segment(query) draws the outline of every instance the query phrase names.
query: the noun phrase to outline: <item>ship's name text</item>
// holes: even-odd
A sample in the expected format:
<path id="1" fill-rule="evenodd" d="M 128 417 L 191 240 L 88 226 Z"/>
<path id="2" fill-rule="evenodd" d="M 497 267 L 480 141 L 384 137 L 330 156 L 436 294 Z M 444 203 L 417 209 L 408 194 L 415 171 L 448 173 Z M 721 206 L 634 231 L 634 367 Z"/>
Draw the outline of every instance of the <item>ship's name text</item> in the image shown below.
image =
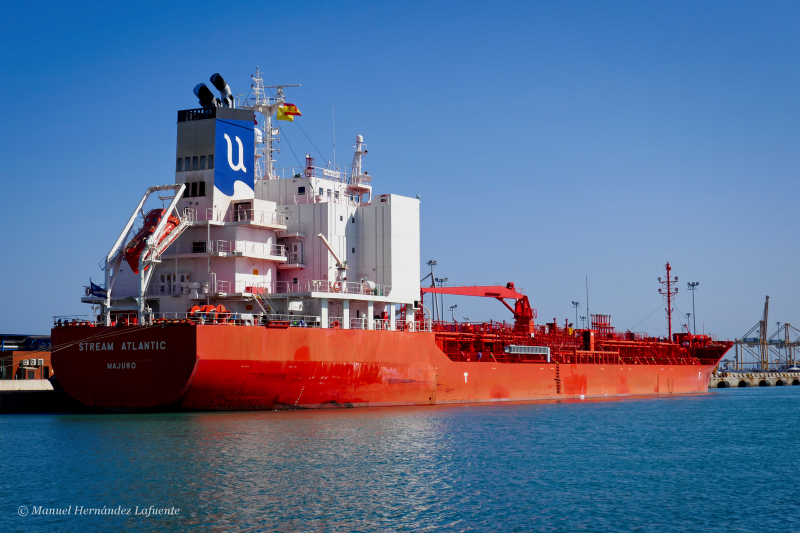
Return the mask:
<path id="1" fill-rule="evenodd" d="M 146 342 L 123 342 L 121 345 L 121 350 L 132 350 L 136 351 L 141 350 L 166 350 L 166 341 L 148 341 Z M 114 350 L 114 343 L 112 342 L 107 343 L 99 342 L 93 343 L 79 343 L 79 351 L 109 351 Z"/>

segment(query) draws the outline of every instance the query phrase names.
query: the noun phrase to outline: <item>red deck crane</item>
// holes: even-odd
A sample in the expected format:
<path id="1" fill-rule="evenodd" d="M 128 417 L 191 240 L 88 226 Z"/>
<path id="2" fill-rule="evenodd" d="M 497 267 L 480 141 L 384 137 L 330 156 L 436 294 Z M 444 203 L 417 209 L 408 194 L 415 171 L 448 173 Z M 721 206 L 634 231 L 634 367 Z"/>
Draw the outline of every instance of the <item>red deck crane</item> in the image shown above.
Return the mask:
<path id="1" fill-rule="evenodd" d="M 533 325 L 532 321 L 536 318 L 536 310 L 531 308 L 529 301 L 527 296 L 516 291 L 513 282 L 509 282 L 506 286 L 472 286 L 450 287 L 421 287 L 421 293 L 445 294 L 466 296 L 487 297 L 495 298 L 502 303 L 514 314 L 515 324 L 517 329 L 529 330 Z M 515 304 L 513 308 L 504 300 L 511 299 L 515 300 Z"/>

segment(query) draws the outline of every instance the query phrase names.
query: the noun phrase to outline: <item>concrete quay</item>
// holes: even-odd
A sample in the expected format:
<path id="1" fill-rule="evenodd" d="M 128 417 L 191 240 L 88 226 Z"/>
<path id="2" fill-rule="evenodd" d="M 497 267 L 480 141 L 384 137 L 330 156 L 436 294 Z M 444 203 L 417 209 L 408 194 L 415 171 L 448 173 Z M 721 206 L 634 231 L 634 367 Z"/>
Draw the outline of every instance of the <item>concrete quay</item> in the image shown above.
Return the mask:
<path id="1" fill-rule="evenodd" d="M 49 380 L 22 379 L 24 380 L 0 380 L 0 414 L 15 413 L 89 413 L 95 411 L 90 407 L 82 404 L 72 398 Z"/>
<path id="2" fill-rule="evenodd" d="M 800 372 L 762 371 L 740 371 L 732 372 L 729 371 L 725 372 L 720 372 L 711 375 L 709 382 L 709 389 L 716 388 L 774 386 L 800 386 Z"/>

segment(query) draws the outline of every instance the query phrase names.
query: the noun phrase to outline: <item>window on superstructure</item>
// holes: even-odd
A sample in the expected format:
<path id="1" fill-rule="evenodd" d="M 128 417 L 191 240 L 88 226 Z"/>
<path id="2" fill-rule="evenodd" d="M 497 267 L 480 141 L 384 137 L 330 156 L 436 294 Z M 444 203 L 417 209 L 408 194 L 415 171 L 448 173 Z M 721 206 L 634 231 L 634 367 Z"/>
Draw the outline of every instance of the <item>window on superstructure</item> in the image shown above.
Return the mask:
<path id="1" fill-rule="evenodd" d="M 189 171 L 191 168 L 190 164 L 191 166 L 190 158 L 188 157 L 186 157 L 184 163 L 184 171 Z"/>
<path id="2" fill-rule="evenodd" d="M 297 284 L 298 282 L 298 278 L 293 278 L 293 284 Z"/>
<path id="3" fill-rule="evenodd" d="M 204 170 L 206 167 L 206 156 L 200 156 L 200 170 Z"/>
<path id="4" fill-rule="evenodd" d="M 198 157 L 196 156 L 195 155 L 192 159 L 192 170 L 198 170 Z"/>
<path id="5" fill-rule="evenodd" d="M 319 190 L 319 196 L 323 196 L 324 194 L 324 189 L 320 187 Z"/>
<path id="6" fill-rule="evenodd" d="M 304 195 L 305 193 L 305 188 L 303 185 L 302 187 L 298 187 L 298 189 L 297 191 L 299 195 Z"/>
<path id="7" fill-rule="evenodd" d="M 177 158 L 176 165 L 176 172 L 178 172 L 182 171 L 182 167 L 183 159 L 181 158 Z"/>
<path id="8" fill-rule="evenodd" d="M 214 167 L 214 156 L 213 154 L 208 156 L 208 167 L 209 169 L 213 169 Z"/>
<path id="9" fill-rule="evenodd" d="M 192 182 L 191 185 L 191 195 L 192 197 L 196 197 L 197 195 L 197 182 Z"/>
<path id="10" fill-rule="evenodd" d="M 199 186 L 198 195 L 201 196 L 205 196 L 205 183 L 206 182 L 203 181 L 199 182 Z"/>

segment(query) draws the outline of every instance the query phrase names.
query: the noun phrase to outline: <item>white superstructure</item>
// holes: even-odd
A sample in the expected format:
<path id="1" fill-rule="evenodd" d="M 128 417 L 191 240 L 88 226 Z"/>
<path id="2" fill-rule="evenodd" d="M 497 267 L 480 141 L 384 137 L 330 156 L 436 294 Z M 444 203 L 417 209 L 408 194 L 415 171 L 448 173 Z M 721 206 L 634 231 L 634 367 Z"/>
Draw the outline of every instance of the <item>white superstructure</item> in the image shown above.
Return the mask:
<path id="1" fill-rule="evenodd" d="M 419 200 L 395 195 L 372 195 L 372 177 L 362 169 L 362 160 L 368 153 L 361 134 L 355 138 L 353 162 L 342 170 L 317 166 L 309 155 L 303 168 L 280 168 L 275 164 L 280 131 L 273 117 L 285 103 L 283 86 L 277 87 L 276 97 L 267 96 L 259 73 L 253 76 L 256 98 L 237 103 L 223 93 L 224 99 L 204 102 L 204 108 L 178 112 L 175 185 L 150 188 L 103 263 L 106 275 L 105 294 L 90 290 L 84 301 L 96 305 L 107 324 L 123 313 L 135 313 L 138 321 L 145 322 L 159 316 L 181 318 L 195 306 L 222 306 L 242 320 L 258 320 L 258 315 L 323 327 L 394 329 L 397 306 L 407 306 L 405 315 L 411 322 L 420 294 Z M 167 213 L 177 216 L 180 223 L 165 241 L 161 223 L 150 238 L 137 275 L 123 259 L 125 244 L 135 232 L 137 219 L 145 214 L 142 207 L 150 195 L 167 192 Z M 217 74 L 211 82 L 227 85 Z"/>

